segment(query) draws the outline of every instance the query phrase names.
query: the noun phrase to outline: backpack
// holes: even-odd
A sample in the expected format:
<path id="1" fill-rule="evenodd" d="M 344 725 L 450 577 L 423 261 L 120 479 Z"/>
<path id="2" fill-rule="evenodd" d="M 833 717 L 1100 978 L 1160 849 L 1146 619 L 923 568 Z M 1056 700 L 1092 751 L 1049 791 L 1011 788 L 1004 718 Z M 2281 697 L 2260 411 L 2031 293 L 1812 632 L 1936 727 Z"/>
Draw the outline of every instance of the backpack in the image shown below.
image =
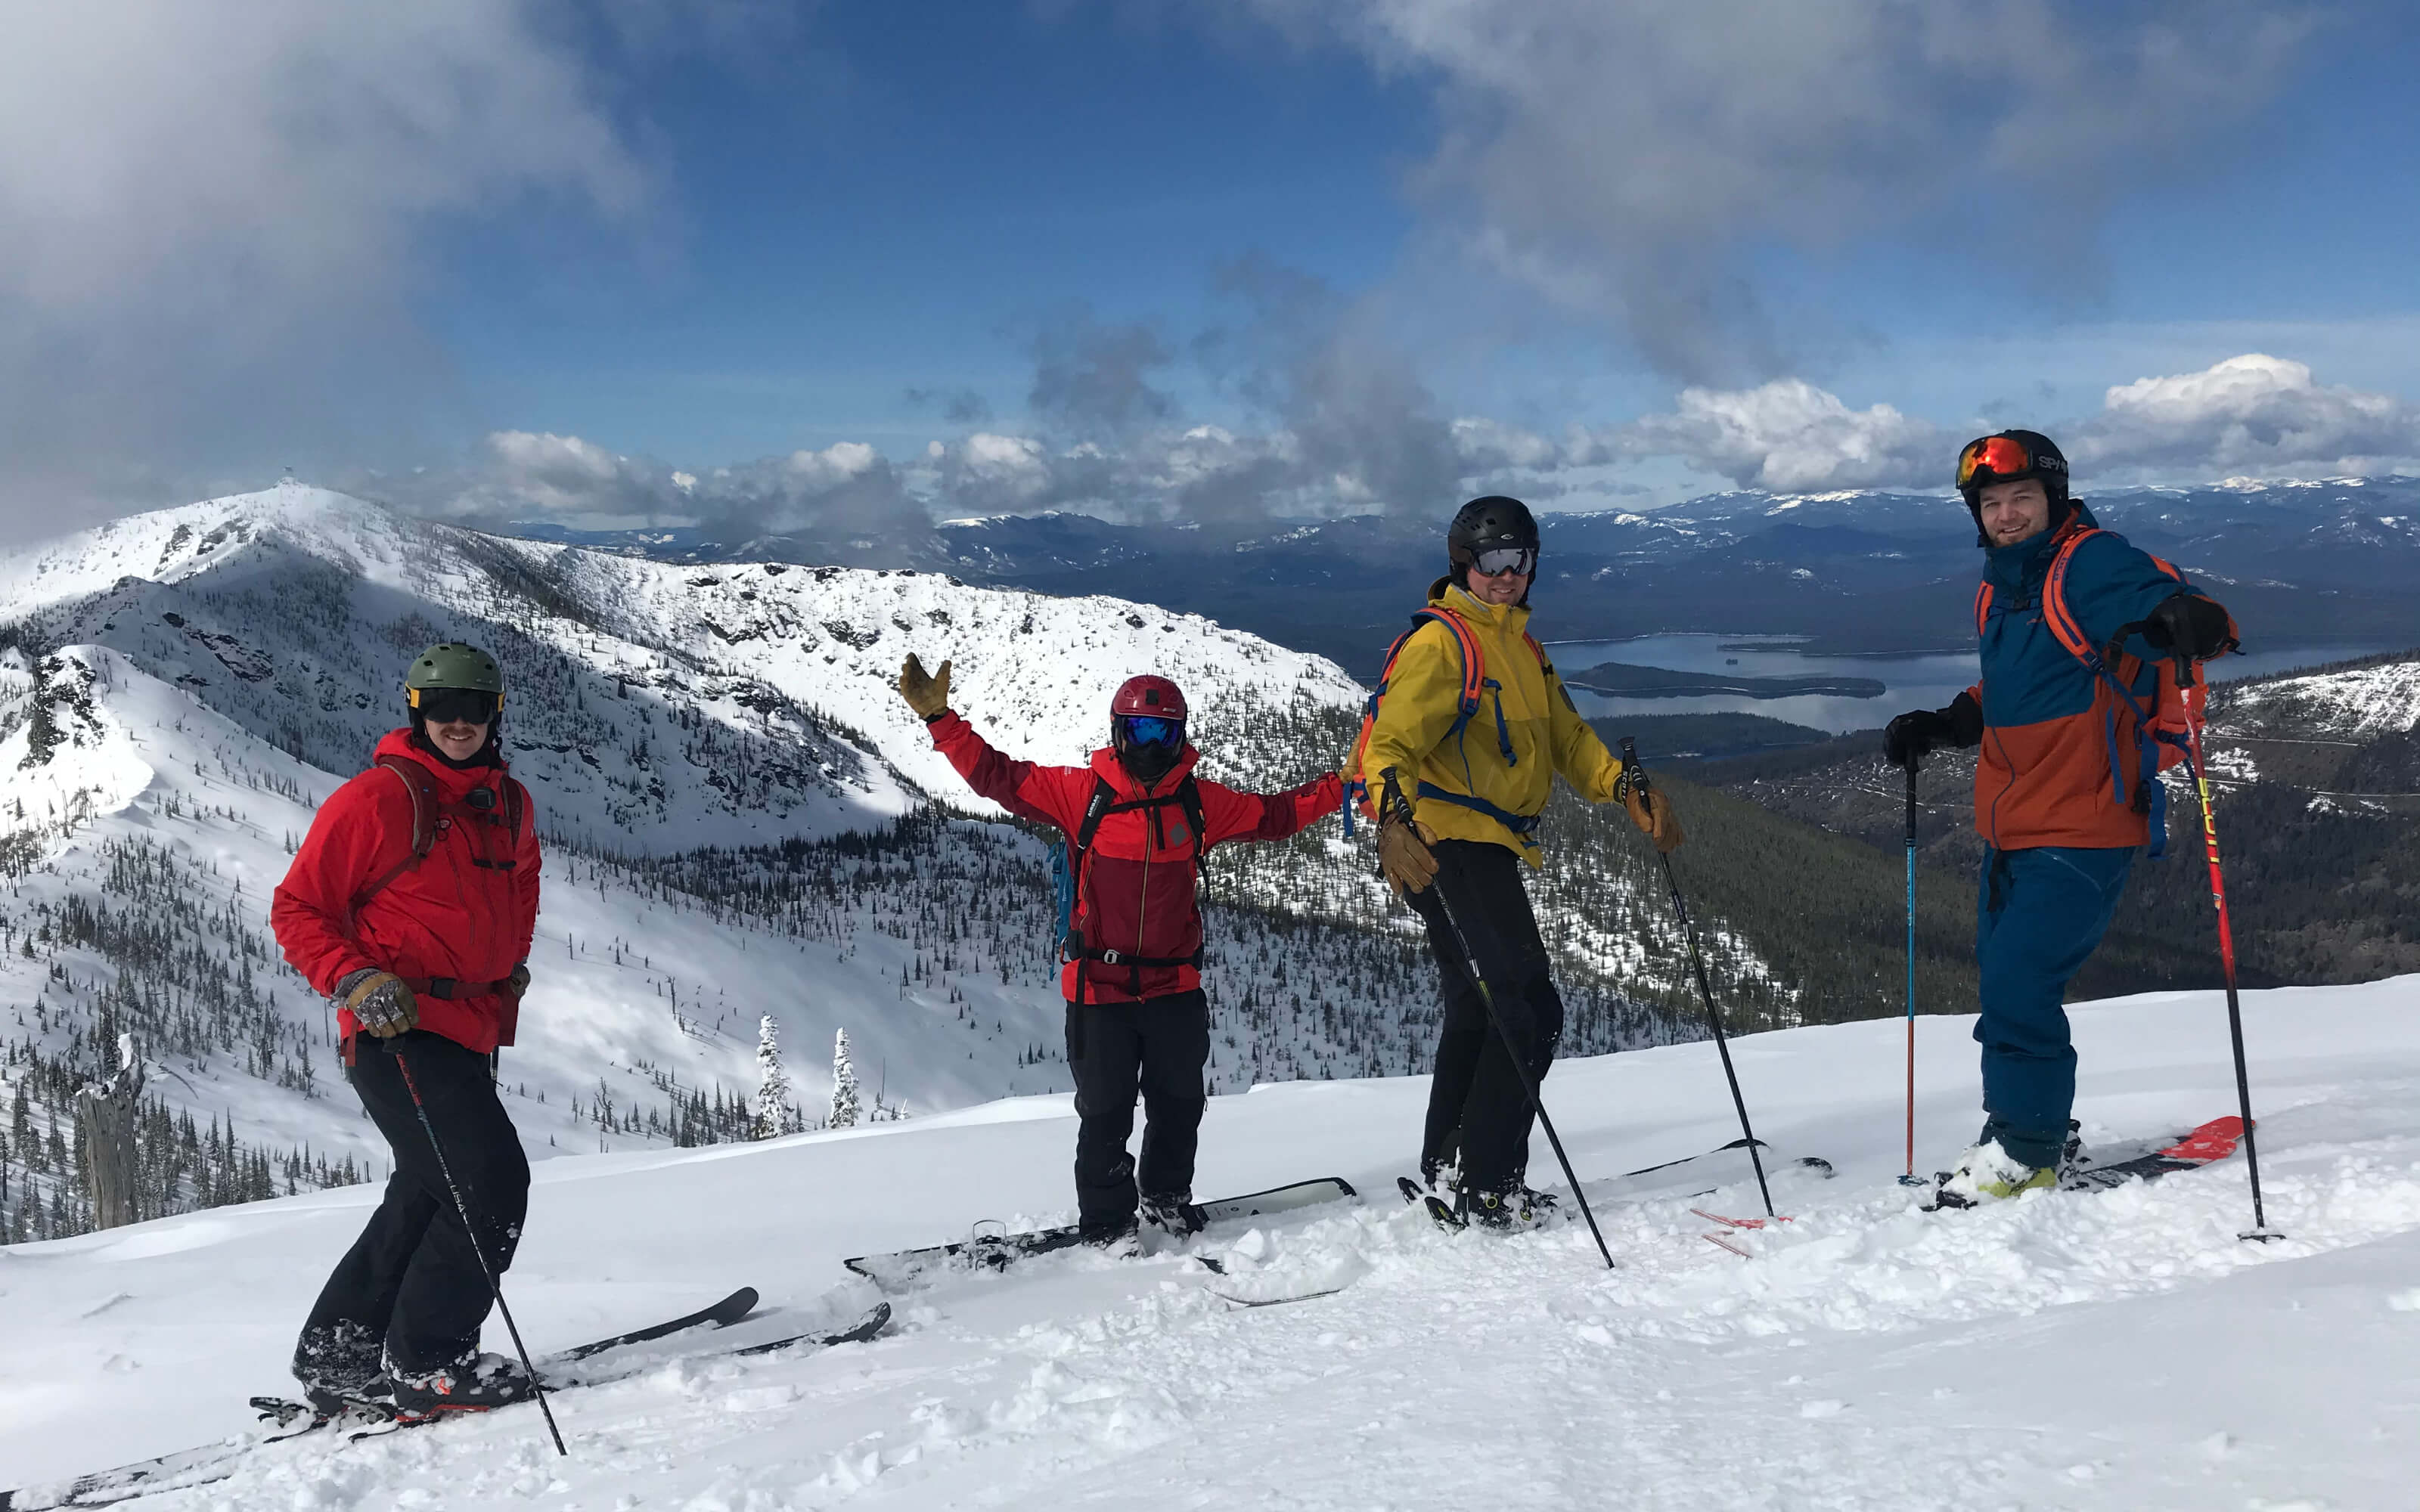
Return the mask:
<path id="1" fill-rule="evenodd" d="M 1050 869 L 1057 903 L 1057 936 L 1062 959 L 1079 961 L 1077 1001 L 1083 1001 L 1083 980 L 1093 961 L 1133 967 L 1136 995 L 1140 995 L 1140 972 L 1143 968 L 1199 964 L 1199 955 L 1182 959 L 1142 958 L 1088 946 L 1075 926 L 1074 916 L 1086 859 L 1103 819 L 1111 813 L 1142 810 L 1174 805 L 1182 810 L 1193 838 L 1191 859 L 1198 889 L 1202 856 L 1207 844 L 1202 805 L 1196 781 L 1190 773 L 1170 793 L 1117 802 L 1114 787 L 1096 774 L 1094 790 L 1076 834 L 1051 847 Z"/>
<path id="2" fill-rule="evenodd" d="M 402 780 L 412 803 L 411 846 L 406 856 L 354 895 L 348 904 L 349 924 L 365 905 L 404 873 L 416 870 L 432 851 L 438 839 L 453 823 L 454 816 L 445 810 L 470 808 L 474 814 L 485 812 L 469 804 L 449 804 L 438 791 L 433 778 L 420 763 L 404 756 L 391 754 L 379 757 L 373 765 L 392 771 Z M 503 825 L 516 850 L 523 814 L 523 791 L 520 784 L 507 777 L 503 784 L 503 814 L 484 813 L 490 823 Z M 517 867 L 517 854 L 499 860 L 473 857 L 473 864 L 483 869 L 511 871 Z"/>
<path id="3" fill-rule="evenodd" d="M 2131 681 L 2140 671 L 2141 659 L 2123 652 L 2117 641 L 2096 650 L 2066 604 L 2065 580 L 2073 553 L 2084 541 L 2106 532 L 2094 528 L 2077 532 L 2059 546 L 2048 571 L 2041 594 L 2042 619 L 2061 646 L 2109 687 L 2135 719 L 2138 748 L 2137 786 L 2129 806 L 2149 818 L 2149 859 L 2164 856 L 2166 790 L 2156 775 L 2189 759 L 2193 732 L 2202 722 L 2208 689 L 2200 680 L 2180 681 L 2175 661 L 2161 658 L 2148 708 L 2131 690 Z M 2106 729 L 2114 794 L 2120 804 L 2131 800 L 2117 785 L 2121 779 L 2115 713 L 2110 714 Z M 1984 632 L 1994 597 L 1993 586 L 1987 580 L 1979 586 L 1974 608 L 1978 637 Z M 2165 560 L 2150 555 L 2154 566 L 2182 585 L 2183 574 Z"/>
<path id="4" fill-rule="evenodd" d="M 1450 609 L 1431 605 L 1413 613 L 1410 626 L 1388 646 L 1378 685 L 1366 701 L 1364 715 L 1352 752 L 1351 766 L 1356 775 L 1346 788 L 1343 815 L 1346 836 L 1351 836 L 1354 810 L 1374 824 L 1379 815 L 1362 764 L 1400 651 L 1423 624 L 1433 622 L 1445 625 L 1459 650 L 1463 673 L 1456 717 L 1447 735 L 1459 744 L 1481 704 L 1482 690 L 1495 690 L 1495 724 L 1500 750 L 1508 765 L 1517 764 L 1501 705 L 1501 685 L 1486 676 L 1482 648 L 1467 622 Z M 1419 782 L 1417 795 L 1472 809 L 1496 820 L 1521 839 L 1524 845 L 1535 845 L 1528 833 L 1539 825 L 1539 815 L 1515 815 L 1474 795 L 1453 793 L 1427 782 Z M 1551 675 L 1553 669 L 1539 640 L 1525 632 L 1523 639 L 1536 656 L 1542 670 Z"/>

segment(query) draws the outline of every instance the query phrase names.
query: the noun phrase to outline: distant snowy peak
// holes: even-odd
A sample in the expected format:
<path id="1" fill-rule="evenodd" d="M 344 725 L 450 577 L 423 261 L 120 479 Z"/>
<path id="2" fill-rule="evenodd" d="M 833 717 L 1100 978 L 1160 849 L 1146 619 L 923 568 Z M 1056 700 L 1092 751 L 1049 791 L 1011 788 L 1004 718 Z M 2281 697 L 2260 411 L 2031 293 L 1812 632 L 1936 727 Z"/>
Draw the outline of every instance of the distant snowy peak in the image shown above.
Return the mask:
<path id="1" fill-rule="evenodd" d="M 1123 678 L 1146 670 L 1176 678 L 1197 704 L 1197 731 L 1224 736 L 1215 771 L 1306 779 L 1335 753 L 1291 751 L 1280 733 L 1299 704 L 1341 712 L 1360 695 L 1337 666 L 1201 619 L 1115 597 L 1062 598 L 970 586 L 938 574 L 767 563 L 687 565 L 504 537 L 410 518 L 360 500 L 292 484 L 115 522 L 0 562 L 0 620 L 39 649 L 101 645 L 280 750 L 338 776 L 359 769 L 380 733 L 401 720 L 399 681 L 410 654 L 436 639 L 467 640 L 492 648 L 508 670 L 507 738 L 551 832 L 630 853 L 651 853 L 865 828 L 911 810 L 929 794 L 974 803 L 894 690 L 907 654 L 956 662 L 956 704 L 1014 755 L 1074 764 L 1106 738 L 1108 695 Z M 81 676 L 54 656 L 23 665 L 36 682 Z"/>

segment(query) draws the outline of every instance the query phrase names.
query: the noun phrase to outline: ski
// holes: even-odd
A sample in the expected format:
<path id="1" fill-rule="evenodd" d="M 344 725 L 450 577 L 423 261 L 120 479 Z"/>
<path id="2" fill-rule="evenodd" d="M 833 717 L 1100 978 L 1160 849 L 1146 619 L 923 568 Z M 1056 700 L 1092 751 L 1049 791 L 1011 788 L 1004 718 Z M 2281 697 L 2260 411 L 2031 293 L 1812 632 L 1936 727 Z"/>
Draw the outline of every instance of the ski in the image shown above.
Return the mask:
<path id="1" fill-rule="evenodd" d="M 1277 1297 L 1257 1299 L 1239 1296 L 1215 1288 L 1208 1288 L 1213 1295 L 1237 1308 L 1252 1309 L 1287 1304 L 1336 1295 L 1347 1288 L 1343 1287 L 1335 1287 Z"/>
<path id="2" fill-rule="evenodd" d="M 103 1505 L 159 1491 L 217 1481 L 233 1473 L 233 1461 L 267 1445 L 305 1436 L 342 1422 L 356 1412 L 323 1413 L 311 1404 L 262 1395 L 249 1400 L 261 1418 L 286 1431 L 224 1441 L 49 1484 L 0 1492 L 0 1512 L 43 1512 L 52 1508 Z M 677 1319 L 582 1345 L 550 1357 L 550 1365 L 576 1362 L 629 1344 L 652 1341 L 698 1326 L 728 1326 L 753 1312 L 759 1298 L 754 1288 L 741 1288 L 711 1306 Z M 357 1413 L 365 1424 L 397 1421 L 365 1405 Z M 549 1386 L 588 1384 L 585 1381 L 550 1381 Z"/>
<path id="3" fill-rule="evenodd" d="M 2241 1146 L 2244 1131 L 2241 1117 L 2229 1115 L 2205 1122 L 2164 1147 L 2133 1157 L 2104 1164 L 2082 1165 L 2061 1177 L 2061 1190 L 2104 1190 L 2136 1180 L 2151 1180 L 2177 1171 L 2195 1169 L 2231 1157 Z"/>
<path id="4" fill-rule="evenodd" d="M 2174 1172 L 2196 1169 L 2231 1157 L 2242 1144 L 2243 1125 L 2240 1116 L 2230 1115 L 2210 1120 L 2167 1141 L 2151 1141 L 2151 1148 L 2115 1160 L 2098 1161 L 2088 1153 L 2078 1156 L 2075 1165 L 2061 1172 L 2056 1189 L 2074 1192 L 2106 1191 L 2131 1182 L 2154 1180 Z M 1938 1189 L 1953 1173 L 1938 1172 L 1933 1180 L 1934 1199 L 1921 1206 L 1922 1211 L 1964 1211 L 1964 1203 L 1941 1201 Z"/>
<path id="5" fill-rule="evenodd" d="M 1088 1242 L 1077 1225 L 1014 1234 L 983 1231 L 980 1227 L 969 1239 L 947 1244 L 845 1259 L 846 1269 L 869 1279 L 887 1293 L 911 1289 L 932 1273 L 1001 1272 L 1026 1258 L 1078 1247 Z M 1321 1179 L 1201 1204 L 1207 1224 L 1218 1224 L 1283 1212 L 1357 1196 L 1354 1187 L 1340 1178 Z"/>

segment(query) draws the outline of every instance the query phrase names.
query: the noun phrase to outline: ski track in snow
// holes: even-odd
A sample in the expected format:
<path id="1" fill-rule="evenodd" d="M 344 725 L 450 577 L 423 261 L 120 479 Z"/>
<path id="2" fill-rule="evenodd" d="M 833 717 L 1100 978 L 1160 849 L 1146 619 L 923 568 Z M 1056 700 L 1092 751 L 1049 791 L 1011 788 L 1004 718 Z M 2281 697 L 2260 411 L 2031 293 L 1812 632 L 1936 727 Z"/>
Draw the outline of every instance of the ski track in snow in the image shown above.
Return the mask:
<path id="1" fill-rule="evenodd" d="M 318 1437 L 258 1452 L 228 1481 L 156 1497 L 160 1508 L 575 1507 L 730 1512 L 864 1506 L 1426 1508 L 2388 1508 L 2412 1505 L 2408 1477 L 2420 1408 L 2420 978 L 2251 995 L 2246 1004 L 2273 1245 L 2238 1242 L 2251 1216 L 2242 1159 L 2106 1194 L 2045 1193 L 1975 1212 L 1922 1215 L 1900 1185 L 1900 1025 L 1864 1024 L 1743 1038 L 1733 1044 L 1753 1111 L 1777 1155 L 1827 1154 L 1837 1180 L 1785 1166 L 1773 1179 L 1790 1224 L 1734 1234 L 1750 1261 L 1708 1245 L 1690 1208 L 1753 1215 L 1757 1191 L 1736 1152 L 1609 1187 L 1601 1175 L 1713 1148 L 1734 1131 L 1711 1046 L 1678 1046 L 1559 1065 L 1545 1088 L 1621 1269 L 1606 1273 L 1580 1223 L 1511 1239 L 1439 1233 L 1390 1189 L 1416 1139 L 1423 1080 L 1293 1085 L 1215 1100 L 1204 1132 L 1202 1190 L 1225 1193 L 1333 1169 L 1364 1196 L 1199 1241 L 1230 1273 L 1217 1279 L 1181 1254 L 1125 1261 L 1080 1250 L 906 1294 L 884 1339 L 823 1354 L 708 1361 L 657 1345 L 631 1377 L 557 1398 L 571 1458 L 556 1460 L 529 1409 L 349 1446 Z M 546 1163 L 511 1292 L 537 1348 L 683 1308 L 744 1279 L 768 1299 L 734 1342 L 852 1317 L 875 1293 L 838 1268 L 842 1255 L 948 1238 L 985 1215 L 1024 1227 L 1066 1217 L 1064 1103 L 1031 1099 L 928 1120 L 742 1147 Z M 240 1428 L 242 1394 L 273 1389 L 294 1322 L 367 1196 L 335 1191 L 0 1252 L 0 1485 L 90 1468 Z M 2223 1008 L 2211 995 L 2160 995 L 2076 1010 L 2088 1143 L 2178 1133 L 2232 1104 Z M 1921 1022 L 1919 1154 L 1946 1162 L 1973 1130 L 1971 1019 Z M 1341 1284 L 1337 1296 L 1246 1311 L 1206 1288 L 1274 1297 Z"/>

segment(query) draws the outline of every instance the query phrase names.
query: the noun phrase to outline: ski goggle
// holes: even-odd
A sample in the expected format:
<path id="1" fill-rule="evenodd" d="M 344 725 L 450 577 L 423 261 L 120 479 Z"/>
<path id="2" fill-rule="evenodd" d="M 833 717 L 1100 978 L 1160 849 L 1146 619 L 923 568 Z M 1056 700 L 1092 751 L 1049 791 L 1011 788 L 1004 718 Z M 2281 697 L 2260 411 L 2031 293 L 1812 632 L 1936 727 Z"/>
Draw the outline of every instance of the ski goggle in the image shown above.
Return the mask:
<path id="1" fill-rule="evenodd" d="M 486 723 L 495 717 L 501 703 L 500 695 L 481 689 L 440 687 L 409 690 L 411 706 L 422 715 L 427 722 L 440 724 L 458 722 Z"/>
<path id="2" fill-rule="evenodd" d="M 1122 724 L 1127 742 L 1136 745 L 1179 745 L 1184 739 L 1184 721 L 1161 717 L 1135 716 L 1123 717 Z"/>
<path id="3" fill-rule="evenodd" d="M 1528 576 L 1533 574 L 1537 557 L 1536 549 L 1528 548 L 1488 548 L 1473 553 L 1471 571 L 1481 576 L 1495 577 L 1509 572 Z"/>
<path id="4" fill-rule="evenodd" d="M 2026 447 L 2013 438 L 1994 435 L 1970 442 L 1960 454 L 1957 471 L 1957 486 L 1962 490 L 1973 485 L 1978 474 L 1991 474 L 1991 478 L 2007 479 L 2036 471 L 2036 459 Z"/>

